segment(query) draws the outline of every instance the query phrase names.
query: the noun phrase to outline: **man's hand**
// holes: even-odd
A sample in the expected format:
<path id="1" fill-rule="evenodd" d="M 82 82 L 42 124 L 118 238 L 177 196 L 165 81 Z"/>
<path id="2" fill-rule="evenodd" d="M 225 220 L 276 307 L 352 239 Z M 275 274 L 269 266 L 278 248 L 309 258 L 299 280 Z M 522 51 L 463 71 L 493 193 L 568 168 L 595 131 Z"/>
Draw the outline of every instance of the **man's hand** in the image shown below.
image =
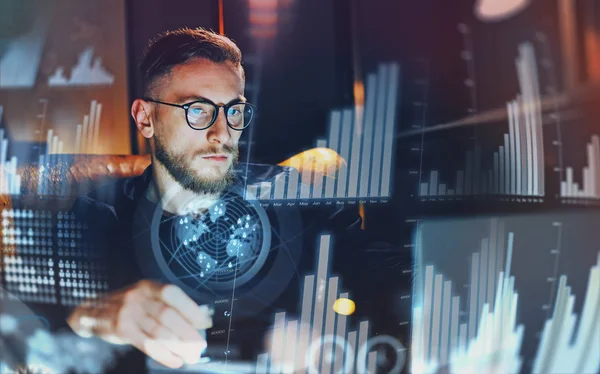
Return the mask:
<path id="1" fill-rule="evenodd" d="M 185 363 L 193 364 L 198 362 L 203 351 L 206 347 L 206 341 L 198 331 L 212 327 L 211 311 L 205 306 L 199 306 L 178 287 L 173 285 L 166 285 L 151 281 L 141 281 L 128 288 L 109 294 L 102 298 L 82 304 L 73 311 L 67 321 L 71 328 L 80 336 L 87 337 L 94 335 L 112 343 L 131 344 L 159 363 L 172 368 L 179 368 Z"/>

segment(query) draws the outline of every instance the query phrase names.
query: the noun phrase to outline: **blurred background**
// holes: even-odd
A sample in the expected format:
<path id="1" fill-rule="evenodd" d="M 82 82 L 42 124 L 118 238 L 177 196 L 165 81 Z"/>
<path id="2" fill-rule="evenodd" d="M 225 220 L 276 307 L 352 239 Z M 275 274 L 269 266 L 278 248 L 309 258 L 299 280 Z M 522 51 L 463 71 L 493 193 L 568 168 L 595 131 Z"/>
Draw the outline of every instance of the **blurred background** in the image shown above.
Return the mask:
<path id="1" fill-rule="evenodd" d="M 301 181 L 313 181 L 313 188 L 305 191 L 291 179 L 275 185 L 246 186 L 246 199 L 268 205 L 278 202 L 338 204 L 357 210 L 363 218 L 363 230 L 373 239 L 365 250 L 367 263 L 347 256 L 347 267 L 361 269 L 361 278 L 346 281 L 380 286 L 379 292 L 364 292 L 354 300 L 359 318 L 348 317 L 355 328 L 353 350 L 370 372 L 483 372 L 598 373 L 600 366 L 600 262 L 596 224 L 600 205 L 600 127 L 597 120 L 600 89 L 600 1 L 594 0 L 172 0 L 1 0 L 0 5 L 0 160 L 4 171 L 0 191 L 15 207 L 27 196 L 46 199 L 69 195 L 66 188 L 53 189 L 44 184 L 44 165 L 62 155 L 145 155 L 150 150 L 129 116 L 130 103 L 141 95 L 141 78 L 137 66 L 149 40 L 165 30 L 201 26 L 231 37 L 242 50 L 248 101 L 259 106 L 258 117 L 241 139 L 240 161 L 274 165 L 313 148 L 329 148 L 345 161 L 340 169 L 323 178 L 317 162 L 304 159 L 287 164 L 302 170 Z M 35 304 L 61 303 L 61 291 L 38 299 L 22 287 L 28 282 L 14 277 L 14 254 L 5 251 L 0 274 L 3 286 L 18 299 Z M 497 353 L 492 362 L 472 358 L 477 349 Z M 3 238 L 17 240 L 14 223 L 3 223 Z M 28 168 L 40 169 L 36 186 L 21 172 Z M 22 257 L 31 260 L 53 258 L 57 265 L 60 257 L 55 252 Z M 505 338 L 499 345 L 488 345 L 493 328 Z M 373 341 L 376 336 L 394 337 Z"/>

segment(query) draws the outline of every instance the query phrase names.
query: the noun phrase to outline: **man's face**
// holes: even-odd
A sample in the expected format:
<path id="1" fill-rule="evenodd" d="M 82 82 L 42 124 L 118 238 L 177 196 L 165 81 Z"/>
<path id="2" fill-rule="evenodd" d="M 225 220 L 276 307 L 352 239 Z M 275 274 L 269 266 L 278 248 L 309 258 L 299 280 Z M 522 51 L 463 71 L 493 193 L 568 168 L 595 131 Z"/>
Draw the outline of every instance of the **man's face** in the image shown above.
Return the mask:
<path id="1" fill-rule="evenodd" d="M 173 178 L 186 189 L 199 193 L 219 193 L 231 183 L 233 176 L 233 167 L 238 155 L 238 142 L 242 131 L 232 130 L 227 124 L 224 111 L 220 107 L 217 119 L 212 126 L 204 130 L 195 130 L 189 127 L 186 121 L 184 109 L 154 103 L 154 115 L 155 129 L 153 150 L 155 159 L 164 165 Z M 196 58 L 182 65 L 175 66 L 164 79 L 153 99 L 176 104 L 185 104 L 196 100 L 207 99 L 219 105 L 223 105 L 235 100 L 243 99 L 244 82 L 240 70 L 230 63 L 214 63 L 206 59 Z"/>

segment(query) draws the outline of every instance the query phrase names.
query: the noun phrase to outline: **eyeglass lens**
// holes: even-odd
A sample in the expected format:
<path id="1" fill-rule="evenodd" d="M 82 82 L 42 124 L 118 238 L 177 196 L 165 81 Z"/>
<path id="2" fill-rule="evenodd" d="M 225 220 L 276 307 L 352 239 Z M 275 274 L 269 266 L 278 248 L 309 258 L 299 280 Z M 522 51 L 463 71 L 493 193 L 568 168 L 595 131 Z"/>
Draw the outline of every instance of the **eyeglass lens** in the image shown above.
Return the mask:
<path id="1" fill-rule="evenodd" d="M 190 105 L 187 112 L 187 118 L 191 127 L 203 129 L 210 126 L 214 118 L 216 118 L 215 112 L 218 108 L 208 103 L 198 102 Z M 242 129 L 248 126 L 253 119 L 254 111 L 253 107 L 244 103 L 237 103 L 227 108 L 226 113 L 228 123 L 233 128 L 238 129 Z"/>

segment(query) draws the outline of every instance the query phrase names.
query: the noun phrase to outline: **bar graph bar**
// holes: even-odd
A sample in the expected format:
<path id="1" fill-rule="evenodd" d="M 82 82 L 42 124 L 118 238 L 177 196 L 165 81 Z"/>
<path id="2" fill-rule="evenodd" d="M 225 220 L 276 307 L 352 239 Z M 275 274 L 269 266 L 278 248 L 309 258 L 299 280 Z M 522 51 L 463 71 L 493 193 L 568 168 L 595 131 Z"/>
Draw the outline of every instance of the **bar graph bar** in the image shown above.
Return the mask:
<path id="1" fill-rule="evenodd" d="M 493 263 L 488 257 L 496 254 L 495 245 L 489 244 L 496 241 L 495 235 L 504 236 L 503 228 L 499 225 L 497 220 L 491 220 L 490 224 L 492 235 L 481 240 L 481 251 L 472 254 L 471 260 L 470 293 L 468 308 L 468 321 L 461 324 L 461 297 L 454 294 L 456 288 L 451 280 L 445 278 L 444 274 L 436 272 L 434 264 L 425 266 L 422 284 L 424 288 L 415 288 L 415 297 L 418 301 L 413 310 L 411 373 L 436 373 L 442 368 L 447 368 L 448 372 L 518 372 L 521 365 L 520 348 L 525 326 L 516 324 L 516 318 L 518 294 L 514 291 L 514 277 L 510 275 L 514 236 L 512 232 L 507 234 L 506 265 L 503 269 L 504 259 L 497 257 Z M 488 283 L 491 278 L 497 279 L 497 287 L 490 288 Z M 489 300 L 494 300 L 493 307 Z"/>
<path id="2" fill-rule="evenodd" d="M 476 145 L 472 151 L 467 151 L 464 164 L 466 168 L 456 171 L 453 184 L 446 183 L 441 179 L 439 170 L 429 170 L 418 188 L 419 197 L 443 196 L 448 194 L 440 192 L 450 189 L 455 191 L 454 196 L 468 196 L 489 194 L 496 195 L 510 195 L 540 197 L 545 196 L 544 171 L 544 155 L 539 82 L 534 49 L 530 42 L 519 45 L 519 53 L 515 63 L 520 90 L 515 99 L 506 103 L 508 123 L 508 132 L 502 136 L 501 143 L 490 159 L 490 169 L 482 169 L 481 147 Z M 445 185 L 445 189 L 440 189 L 441 184 Z"/>
<path id="3" fill-rule="evenodd" d="M 21 177 L 17 171 L 18 160 L 16 156 L 12 156 L 9 160 L 7 156 L 9 144 L 9 139 L 5 138 L 5 131 L 2 127 L 0 130 L 0 194 L 19 195 L 21 188 Z M 2 111 L 0 106 L 0 123 L 2 118 L 1 119 Z"/>
<path id="4" fill-rule="evenodd" d="M 65 139 L 55 133 L 54 129 L 48 129 L 46 136 L 46 147 L 45 154 L 39 155 L 38 164 L 39 166 L 37 190 L 37 195 L 56 195 L 63 196 L 68 193 L 68 185 L 64 177 L 62 183 L 58 186 L 52 184 L 49 172 L 66 172 L 66 170 L 56 170 L 55 164 L 57 159 L 55 155 L 68 153 L 79 154 L 83 154 L 96 153 L 100 151 L 98 138 L 102 108 L 102 104 L 97 102 L 97 100 L 90 101 L 90 112 L 83 117 L 83 124 L 77 124 L 75 130 L 74 139 L 73 143 Z"/>
<path id="5" fill-rule="evenodd" d="M 90 101 L 90 112 L 83 117 L 83 124 L 77 124 L 75 129 L 74 142 L 66 141 L 56 134 L 53 129 L 49 129 L 47 133 L 46 148 L 46 155 L 66 153 L 80 154 L 95 153 L 99 152 L 99 144 L 98 139 L 102 108 L 102 104 L 97 102 L 97 100 Z M 64 146 L 73 144 L 71 147 Z"/>
<path id="6" fill-rule="evenodd" d="M 256 373 L 306 372 L 310 373 L 329 374 L 342 372 L 347 373 L 376 373 L 377 351 L 367 352 L 370 329 L 369 321 L 359 321 L 358 330 L 348 331 L 347 316 L 333 312 L 333 303 L 339 298 L 349 298 L 349 293 L 341 292 L 341 279 L 329 275 L 332 236 L 322 234 L 319 239 L 319 245 L 316 275 L 308 275 L 304 277 L 300 317 L 299 321 L 286 318 L 286 313 L 276 313 L 274 317 L 273 338 L 270 351 L 257 356 Z M 356 357 L 364 351 L 363 357 Z"/>
<path id="7" fill-rule="evenodd" d="M 368 74 L 366 80 L 365 111 L 364 116 L 357 116 L 357 108 L 346 108 L 331 110 L 329 118 L 329 128 L 326 138 L 316 140 L 314 148 L 320 149 L 327 148 L 336 152 L 343 161 L 335 171 L 325 170 L 327 162 L 332 163 L 317 153 L 316 160 L 306 157 L 301 164 L 291 165 L 291 169 L 302 171 L 287 173 L 280 182 L 283 187 L 268 189 L 263 185 L 256 186 L 246 185 L 245 198 L 249 200 L 305 200 L 386 198 L 390 198 L 394 157 L 394 147 L 400 68 L 398 64 L 389 63 L 379 65 L 377 72 Z M 357 118 L 362 118 L 362 123 L 355 123 Z"/>
<path id="8" fill-rule="evenodd" d="M 520 217 L 466 220 L 451 222 L 439 220 L 422 222 L 415 246 L 415 277 L 413 293 L 413 312 L 411 366 L 411 373 L 513 373 L 526 372 L 549 374 L 597 373 L 600 369 L 600 297 L 600 252 L 593 243 L 597 235 L 594 224 L 597 215 L 571 215 L 563 221 L 555 221 L 559 216 L 548 217 L 544 214 L 524 220 Z M 544 267 L 547 244 L 554 242 L 554 238 L 546 240 L 550 226 L 557 230 L 556 246 L 550 253 L 552 260 Z M 567 244 L 569 260 L 576 258 L 578 266 L 560 264 L 556 253 L 561 253 L 561 243 Z M 550 286 L 548 302 L 541 305 L 536 297 L 540 292 L 540 285 L 547 282 Z M 541 217 L 545 223 L 533 233 L 530 223 L 539 223 Z M 449 247 L 444 247 L 450 238 L 456 238 Z M 446 248 L 457 249 L 451 254 L 444 253 Z M 465 259 L 470 263 L 470 272 L 466 269 Z M 474 253 L 469 248 L 479 247 Z"/>
<path id="9" fill-rule="evenodd" d="M 581 170 L 581 183 L 575 182 L 575 172 L 573 167 L 565 167 L 565 180 L 561 181 L 560 188 L 560 195 L 562 198 L 575 199 L 600 199 L 600 137 L 597 135 L 592 135 L 591 140 L 586 147 L 586 165 Z"/>
<path id="10" fill-rule="evenodd" d="M 283 199 L 283 198 L 285 191 L 285 177 L 283 176 L 277 176 L 275 182 L 274 195 L 275 199 Z"/>
<path id="11" fill-rule="evenodd" d="M 57 155 L 66 153 L 81 154 L 85 154 L 96 153 L 100 151 L 98 139 L 102 109 L 102 104 L 97 102 L 97 100 L 90 101 L 90 109 L 89 113 L 83 116 L 83 124 L 77 124 L 75 129 L 74 142 L 66 141 L 55 133 L 54 129 L 48 129 L 46 136 L 46 148 L 45 153 L 39 155 L 38 164 L 39 171 L 38 175 L 37 194 L 41 196 L 47 195 L 60 196 L 64 196 L 68 194 L 69 185 L 64 177 L 66 171 L 67 165 L 63 165 L 57 166 Z M 50 173 L 54 173 L 52 179 Z"/>
<path id="12" fill-rule="evenodd" d="M 567 284 L 567 275 L 560 276 L 557 297 L 555 302 L 553 316 L 545 322 L 533 368 L 533 373 L 594 373 L 600 370 L 600 325 L 600 253 L 599 251 L 597 263 L 590 269 L 588 278 L 587 289 L 579 322 L 577 326 L 577 316 L 573 311 L 575 295 L 571 294 L 571 288 Z"/>
<path id="13" fill-rule="evenodd" d="M 261 354 L 257 356 L 256 369 L 256 373 L 263 374 L 269 373 L 268 367 L 269 355 L 268 353 L 264 353 L 266 354 Z"/>
<path id="14" fill-rule="evenodd" d="M 7 157 L 9 145 L 9 139 L 5 137 L 5 132 L 4 128 L 0 128 L 0 194 L 19 195 L 21 188 L 21 177 L 17 171 L 18 158 L 16 156 L 12 156 L 9 161 Z M 2 125 L 3 111 L 3 106 L 0 105 L 0 125 Z"/>

